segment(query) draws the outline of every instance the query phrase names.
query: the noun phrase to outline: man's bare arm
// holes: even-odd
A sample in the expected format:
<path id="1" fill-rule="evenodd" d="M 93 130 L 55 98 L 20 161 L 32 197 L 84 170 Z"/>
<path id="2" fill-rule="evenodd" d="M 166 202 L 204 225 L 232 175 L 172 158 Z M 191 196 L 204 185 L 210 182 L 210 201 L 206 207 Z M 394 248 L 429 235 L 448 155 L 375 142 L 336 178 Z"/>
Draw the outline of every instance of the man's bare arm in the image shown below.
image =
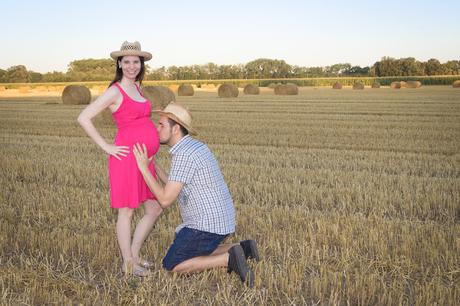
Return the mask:
<path id="1" fill-rule="evenodd" d="M 142 146 L 138 144 L 133 146 L 133 152 L 135 156 L 139 169 L 142 174 L 147 185 L 152 192 L 156 197 L 162 208 L 164 209 L 168 207 L 175 201 L 183 187 L 183 183 L 179 182 L 171 181 L 166 180 L 165 186 L 162 186 L 158 181 L 151 173 L 148 168 L 149 163 L 149 159 L 147 155 L 147 149 L 144 143 Z"/>

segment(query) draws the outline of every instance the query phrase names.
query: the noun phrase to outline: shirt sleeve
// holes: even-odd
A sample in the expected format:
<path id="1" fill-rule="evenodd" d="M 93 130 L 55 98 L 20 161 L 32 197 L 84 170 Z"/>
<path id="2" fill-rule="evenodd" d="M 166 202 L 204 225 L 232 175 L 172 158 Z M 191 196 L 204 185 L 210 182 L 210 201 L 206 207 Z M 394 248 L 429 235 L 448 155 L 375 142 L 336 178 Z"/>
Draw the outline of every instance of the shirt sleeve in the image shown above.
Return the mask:
<path id="1" fill-rule="evenodd" d="M 177 155 L 172 161 L 169 176 L 169 181 L 173 181 L 180 182 L 187 184 L 191 183 L 193 177 L 196 171 L 197 167 L 197 163 L 194 163 L 190 156 L 181 155 Z"/>

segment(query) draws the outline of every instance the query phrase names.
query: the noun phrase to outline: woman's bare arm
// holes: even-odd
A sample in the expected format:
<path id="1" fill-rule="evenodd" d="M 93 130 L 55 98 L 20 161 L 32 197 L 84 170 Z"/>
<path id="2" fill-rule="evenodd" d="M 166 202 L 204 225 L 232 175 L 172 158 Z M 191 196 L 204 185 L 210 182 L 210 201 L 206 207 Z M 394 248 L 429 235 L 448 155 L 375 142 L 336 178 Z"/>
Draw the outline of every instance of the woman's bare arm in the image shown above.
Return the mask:
<path id="1" fill-rule="evenodd" d="M 97 130 L 92 122 L 93 118 L 105 109 L 112 105 L 119 104 L 118 99 L 119 101 L 120 96 L 119 91 L 115 88 L 112 87 L 108 89 L 92 103 L 87 106 L 80 114 L 77 120 L 82 127 L 91 139 L 102 149 L 107 153 L 114 156 L 116 158 L 121 160 L 120 156 L 126 156 L 129 152 L 129 147 L 121 146 L 117 146 L 107 143 Z"/>

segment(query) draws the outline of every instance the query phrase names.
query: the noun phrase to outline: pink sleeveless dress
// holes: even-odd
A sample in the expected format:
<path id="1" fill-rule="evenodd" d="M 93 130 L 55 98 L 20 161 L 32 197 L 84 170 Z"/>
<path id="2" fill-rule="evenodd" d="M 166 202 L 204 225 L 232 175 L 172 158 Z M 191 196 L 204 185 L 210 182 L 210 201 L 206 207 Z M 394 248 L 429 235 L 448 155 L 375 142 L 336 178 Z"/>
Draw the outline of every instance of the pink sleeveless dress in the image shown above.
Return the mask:
<path id="1" fill-rule="evenodd" d="M 138 143 L 146 145 L 149 157 L 157 153 L 160 145 L 158 133 L 154 124 L 150 118 L 151 112 L 151 105 L 150 101 L 138 102 L 130 98 L 118 83 L 113 83 L 119 90 L 123 97 L 122 103 L 119 107 L 112 115 L 118 129 L 114 142 L 116 146 L 128 146 L 130 150 L 129 154 L 119 160 L 110 155 L 108 161 L 111 207 L 114 208 L 124 208 L 122 207 L 137 208 L 142 203 L 148 199 L 156 199 L 146 184 L 138 168 L 134 154 L 132 150 L 134 144 Z M 148 166 L 151 172 L 156 178 L 153 162 Z M 138 88 L 137 88 L 143 98 L 144 97 Z"/>

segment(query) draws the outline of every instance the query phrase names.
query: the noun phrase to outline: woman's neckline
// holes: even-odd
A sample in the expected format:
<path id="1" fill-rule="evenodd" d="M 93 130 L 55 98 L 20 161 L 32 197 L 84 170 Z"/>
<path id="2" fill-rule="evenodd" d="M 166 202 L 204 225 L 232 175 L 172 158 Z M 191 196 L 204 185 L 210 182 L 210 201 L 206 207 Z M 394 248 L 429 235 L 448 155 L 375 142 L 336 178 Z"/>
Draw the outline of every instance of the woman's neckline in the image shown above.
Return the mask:
<path id="1" fill-rule="evenodd" d="M 117 84 L 126 95 L 131 100 L 136 103 L 146 103 L 149 101 L 143 97 L 145 100 L 143 101 L 138 101 L 134 99 L 130 96 L 128 94 L 120 82 L 117 82 Z M 139 92 L 139 89 L 138 89 L 136 84 L 134 84 L 136 87 Z"/>

